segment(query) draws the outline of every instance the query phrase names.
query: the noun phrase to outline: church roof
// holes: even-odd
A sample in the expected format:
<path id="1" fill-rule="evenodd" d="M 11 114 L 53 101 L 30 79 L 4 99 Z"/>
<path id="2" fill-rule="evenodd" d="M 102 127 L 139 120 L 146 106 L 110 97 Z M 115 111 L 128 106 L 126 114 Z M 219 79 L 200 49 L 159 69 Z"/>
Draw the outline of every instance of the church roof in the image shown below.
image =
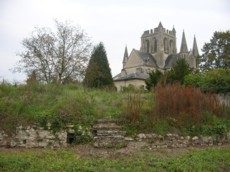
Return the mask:
<path id="1" fill-rule="evenodd" d="M 135 50 L 134 48 L 135 53 L 142 59 L 145 66 L 147 66 L 156 67 L 154 68 L 158 67 L 156 63 L 156 61 L 153 56 L 149 53 L 142 52 L 138 50 Z"/>
<path id="2" fill-rule="evenodd" d="M 165 62 L 164 70 L 165 69 L 169 69 L 174 65 L 172 64 L 176 64 L 175 63 L 180 57 L 180 55 L 178 54 L 172 54 L 168 56 Z"/>
<path id="3" fill-rule="evenodd" d="M 121 77 L 121 73 L 119 74 L 113 78 L 114 81 L 118 81 L 131 80 L 136 79 L 140 80 L 144 80 L 148 78 L 149 76 L 149 74 L 145 73 L 133 73 L 122 76 Z"/>
<path id="4" fill-rule="evenodd" d="M 153 56 L 149 53 L 142 52 L 138 50 L 133 49 L 124 68 L 124 70 L 127 68 L 136 68 L 144 66 L 146 66 L 154 68 L 158 68 L 156 61 Z M 148 78 L 149 77 L 148 73 L 144 72 L 134 72 L 136 73 L 132 73 L 123 75 L 121 73 L 117 75 L 113 78 L 115 80 L 113 81 L 130 80 L 135 79 L 144 80 Z"/>

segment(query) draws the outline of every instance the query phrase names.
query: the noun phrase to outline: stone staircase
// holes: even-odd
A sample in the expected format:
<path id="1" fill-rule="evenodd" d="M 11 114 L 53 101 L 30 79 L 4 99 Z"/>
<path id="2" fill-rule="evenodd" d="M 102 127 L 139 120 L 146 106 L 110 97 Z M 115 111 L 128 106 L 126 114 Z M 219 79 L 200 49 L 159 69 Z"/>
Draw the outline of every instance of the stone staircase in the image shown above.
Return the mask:
<path id="1" fill-rule="evenodd" d="M 126 141 L 125 140 L 125 131 L 122 130 L 121 126 L 118 126 L 116 120 L 108 119 L 101 119 L 97 121 L 97 123 L 93 126 L 92 131 L 93 135 L 94 133 L 94 147 L 101 148 L 117 148 L 126 147 L 127 145 Z"/>

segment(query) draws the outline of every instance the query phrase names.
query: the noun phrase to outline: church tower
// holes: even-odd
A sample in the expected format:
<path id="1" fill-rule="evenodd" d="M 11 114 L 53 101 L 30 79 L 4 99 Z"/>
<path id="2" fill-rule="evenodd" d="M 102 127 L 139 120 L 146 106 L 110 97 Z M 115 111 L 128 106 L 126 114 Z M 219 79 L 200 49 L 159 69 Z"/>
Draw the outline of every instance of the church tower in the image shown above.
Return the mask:
<path id="1" fill-rule="evenodd" d="M 165 64 L 165 61 L 169 54 L 173 54 L 177 53 L 176 44 L 176 31 L 174 27 L 173 28 L 172 30 L 168 30 L 164 28 L 161 22 L 160 22 L 157 28 L 145 31 L 141 37 L 141 46 L 140 50 L 141 52 L 150 53 L 156 59 L 158 66 L 162 68 Z"/>
<path id="2" fill-rule="evenodd" d="M 156 28 L 144 31 L 141 37 L 141 43 L 140 50 L 132 49 L 129 55 L 126 45 L 123 58 L 122 64 L 123 62 L 123 67 L 120 73 L 113 77 L 113 81 L 114 79 L 114 84 L 119 91 L 128 86 L 132 85 L 136 88 L 144 88 L 146 84 L 145 85 L 145 80 L 149 77 L 149 73 L 156 70 L 167 71 L 171 69 L 178 59 L 182 58 L 186 60 L 191 68 L 196 68 L 197 66 L 196 57 L 199 56 L 196 40 L 194 36 L 193 48 L 189 52 L 188 48 L 184 31 L 183 31 L 180 50 L 177 54 L 176 41 L 176 31 L 173 25 L 172 30 L 168 30 L 164 28 L 161 22 Z"/>

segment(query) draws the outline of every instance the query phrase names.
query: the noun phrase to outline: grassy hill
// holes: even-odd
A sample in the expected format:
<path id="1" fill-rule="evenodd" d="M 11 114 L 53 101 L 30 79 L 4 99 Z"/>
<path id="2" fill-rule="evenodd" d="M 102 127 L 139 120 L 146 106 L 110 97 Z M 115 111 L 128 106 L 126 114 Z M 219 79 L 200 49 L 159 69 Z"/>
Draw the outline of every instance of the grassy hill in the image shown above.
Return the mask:
<path id="1" fill-rule="evenodd" d="M 204 95 L 198 91 L 176 86 L 172 86 L 163 88 L 159 88 L 151 92 L 139 91 L 132 89 L 128 89 L 124 92 L 119 92 L 108 90 L 85 89 L 81 84 L 70 84 L 64 85 L 32 83 L 28 85 L 16 85 L 0 84 L 0 129 L 4 129 L 7 133 L 11 133 L 15 131 L 15 127 L 19 125 L 27 125 L 36 124 L 45 127 L 48 122 L 51 123 L 51 128 L 55 131 L 65 127 L 68 123 L 88 128 L 98 119 L 103 118 L 111 118 L 121 120 L 121 123 L 130 135 L 142 132 L 153 132 L 163 134 L 170 132 L 177 132 L 189 134 L 214 134 L 218 132 L 225 132 L 230 129 L 229 115 L 230 109 L 225 107 L 223 112 L 223 107 L 216 103 L 213 110 L 212 98 L 206 99 Z M 181 99 L 184 97 L 189 99 Z M 200 103 L 198 99 L 202 100 Z"/>

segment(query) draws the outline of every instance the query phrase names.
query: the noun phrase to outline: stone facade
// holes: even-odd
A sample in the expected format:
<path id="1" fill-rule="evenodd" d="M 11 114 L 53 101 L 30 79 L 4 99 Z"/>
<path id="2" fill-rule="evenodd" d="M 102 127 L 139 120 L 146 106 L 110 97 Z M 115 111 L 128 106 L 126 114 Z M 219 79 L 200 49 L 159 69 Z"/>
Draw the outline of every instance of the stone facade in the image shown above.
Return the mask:
<path id="1" fill-rule="evenodd" d="M 124 88 L 130 86 L 128 85 L 132 85 L 136 87 L 137 88 L 144 88 L 145 86 L 145 80 L 143 79 L 144 80 L 140 79 L 134 79 L 130 80 L 122 80 L 118 82 L 114 82 L 115 87 L 120 91 Z"/>
<path id="2" fill-rule="evenodd" d="M 127 86 L 131 84 L 139 88 L 140 85 L 143 85 L 145 79 L 149 77 L 148 73 L 157 69 L 161 71 L 170 70 L 173 64 L 180 58 L 184 58 L 190 66 L 192 68 L 196 68 L 196 57 L 199 57 L 198 49 L 195 36 L 194 39 L 192 51 L 188 51 L 187 43 L 186 41 L 185 34 L 183 31 L 180 51 L 181 52 L 177 53 L 176 42 L 176 31 L 174 26 L 172 30 L 165 29 L 160 21 L 159 26 L 153 29 L 145 31 L 144 32 L 141 37 L 141 46 L 140 50 L 133 49 L 128 56 L 128 51 L 126 46 L 123 61 L 123 67 L 120 73 L 114 77 L 114 83 L 118 91 L 122 90 L 122 88 Z M 133 80 L 138 82 L 132 82 Z"/>

